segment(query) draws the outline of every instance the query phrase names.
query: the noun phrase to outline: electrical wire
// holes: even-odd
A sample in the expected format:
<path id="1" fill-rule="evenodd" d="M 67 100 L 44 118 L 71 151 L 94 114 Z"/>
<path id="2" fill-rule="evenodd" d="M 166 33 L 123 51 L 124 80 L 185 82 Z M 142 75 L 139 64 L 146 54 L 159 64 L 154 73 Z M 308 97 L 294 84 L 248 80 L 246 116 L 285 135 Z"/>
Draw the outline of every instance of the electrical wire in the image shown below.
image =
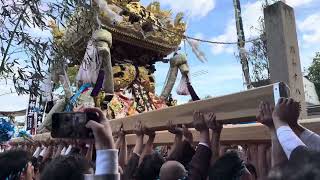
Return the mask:
<path id="1" fill-rule="evenodd" d="M 6 93 L 0 94 L 0 96 L 3 96 L 11 94 L 15 94 L 17 92 L 10 92 Z"/>

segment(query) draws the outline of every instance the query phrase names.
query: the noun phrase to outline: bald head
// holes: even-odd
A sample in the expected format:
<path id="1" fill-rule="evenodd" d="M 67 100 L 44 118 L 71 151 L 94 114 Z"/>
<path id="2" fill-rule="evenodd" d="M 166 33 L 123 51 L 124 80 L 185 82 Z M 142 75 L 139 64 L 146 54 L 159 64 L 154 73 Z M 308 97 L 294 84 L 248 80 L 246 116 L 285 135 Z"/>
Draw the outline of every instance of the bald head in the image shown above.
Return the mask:
<path id="1" fill-rule="evenodd" d="M 176 180 L 182 178 L 187 175 L 184 166 L 180 163 L 176 161 L 167 161 L 167 162 L 163 164 L 160 170 L 160 180 Z"/>

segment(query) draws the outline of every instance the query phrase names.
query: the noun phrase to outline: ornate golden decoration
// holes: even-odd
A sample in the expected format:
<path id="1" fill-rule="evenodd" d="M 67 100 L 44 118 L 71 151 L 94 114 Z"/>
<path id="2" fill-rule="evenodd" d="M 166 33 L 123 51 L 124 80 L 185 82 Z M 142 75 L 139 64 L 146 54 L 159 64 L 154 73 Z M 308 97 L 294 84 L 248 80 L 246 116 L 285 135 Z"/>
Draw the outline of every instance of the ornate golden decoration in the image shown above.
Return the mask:
<path id="1" fill-rule="evenodd" d="M 51 32 L 54 40 L 57 45 L 60 45 L 63 37 L 65 33 L 63 32 L 65 31 L 61 30 L 55 22 L 54 20 L 50 20 L 48 24 L 48 25 L 51 29 Z"/>
<path id="2" fill-rule="evenodd" d="M 130 85 L 131 85 L 134 80 L 136 76 L 136 71 L 135 67 L 131 64 L 123 64 L 119 65 L 113 66 L 113 75 L 114 87 L 115 91 L 120 91 L 118 90 L 126 88 Z"/>
<path id="3" fill-rule="evenodd" d="M 149 72 L 149 70 L 144 67 L 140 67 L 138 68 L 139 70 L 139 75 L 138 79 L 143 87 L 144 87 L 147 92 L 151 92 L 154 93 L 155 91 L 155 78 L 153 74 Z"/>
<path id="4" fill-rule="evenodd" d="M 60 45 L 71 50 L 78 50 L 84 49 L 85 45 L 92 34 L 92 30 L 98 28 L 95 14 L 97 14 L 102 24 L 102 27 L 111 32 L 113 39 L 157 52 L 158 52 L 163 56 L 165 56 L 176 50 L 180 44 L 187 26 L 183 21 L 183 13 L 178 13 L 174 20 L 172 17 L 171 11 L 161 10 L 160 3 L 158 2 L 153 2 L 146 7 L 142 6 L 138 0 L 133 1 L 119 0 L 101 0 L 101 2 L 109 3 L 107 5 L 109 11 L 105 12 L 102 8 L 95 7 L 94 9 L 99 12 L 95 13 L 91 10 L 82 8 L 77 8 L 73 15 L 67 23 L 66 29 L 62 30 L 54 23 L 51 23 L 52 32 L 54 39 L 59 41 Z M 110 15 L 110 12 L 122 20 L 121 22 L 115 23 Z"/>
<path id="5" fill-rule="evenodd" d="M 183 13 L 178 13 L 174 21 L 171 18 L 171 12 L 169 11 L 161 10 L 159 2 L 153 2 L 148 5 L 147 8 L 141 5 L 139 1 L 133 1 L 129 2 L 121 0 L 114 0 L 110 2 L 119 7 L 125 12 L 122 16 L 124 20 L 119 24 L 115 25 L 115 29 L 122 31 L 126 33 L 131 31 L 135 36 L 140 37 L 135 33 L 142 33 L 147 41 L 148 40 L 162 44 L 166 44 L 172 47 L 175 47 L 179 45 L 183 37 L 182 36 L 186 29 L 186 24 L 182 21 Z M 108 20 L 104 21 L 103 20 L 109 17 L 102 17 L 102 22 L 109 22 Z M 107 23 L 104 25 L 109 26 Z"/>

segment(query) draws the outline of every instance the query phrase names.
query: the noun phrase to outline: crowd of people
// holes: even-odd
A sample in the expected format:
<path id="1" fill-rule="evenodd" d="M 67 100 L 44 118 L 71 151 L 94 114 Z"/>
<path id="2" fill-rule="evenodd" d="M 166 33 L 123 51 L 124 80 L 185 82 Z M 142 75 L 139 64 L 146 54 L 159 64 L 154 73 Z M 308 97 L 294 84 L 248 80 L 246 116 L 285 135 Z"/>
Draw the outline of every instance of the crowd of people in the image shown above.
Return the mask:
<path id="1" fill-rule="evenodd" d="M 173 125 L 172 121 L 168 121 L 168 131 L 174 135 L 174 143 L 166 150 L 154 146 L 156 133 L 140 122 L 136 123 L 135 130 L 136 142 L 132 149 L 128 148 L 124 131 L 120 128 L 116 138 L 113 136 L 109 122 L 102 111 L 96 108 L 86 108 L 85 112 L 96 112 L 99 116 L 100 122 L 89 120 L 85 127 L 92 129 L 94 136 L 94 140 L 66 140 L 62 139 L 45 142 L 12 144 L 0 153 L 0 180 L 80 180 L 84 179 L 105 180 L 205 180 L 255 180 L 259 179 L 280 180 L 315 180 L 320 179 L 320 140 L 320 136 L 297 123 L 301 111 L 299 103 L 290 98 L 281 98 L 275 107 L 265 102 L 261 102 L 256 120 L 269 128 L 271 138 L 270 165 L 265 174 L 258 174 L 256 164 L 249 163 L 238 148 L 223 150 L 220 146 L 220 135 L 223 130 L 223 125 L 217 120 L 214 113 L 194 112 L 193 128 L 199 132 L 199 142 L 195 144 L 192 131 L 184 125 Z M 147 136 L 147 140 L 144 144 L 144 136 Z"/>

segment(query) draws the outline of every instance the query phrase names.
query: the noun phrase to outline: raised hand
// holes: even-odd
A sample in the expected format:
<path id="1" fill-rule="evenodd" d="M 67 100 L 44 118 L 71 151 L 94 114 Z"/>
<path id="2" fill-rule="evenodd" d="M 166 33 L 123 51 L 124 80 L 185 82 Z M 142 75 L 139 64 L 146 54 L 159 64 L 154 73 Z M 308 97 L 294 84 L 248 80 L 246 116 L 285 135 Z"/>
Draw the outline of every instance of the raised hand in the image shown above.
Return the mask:
<path id="1" fill-rule="evenodd" d="M 288 126 L 288 122 L 292 122 L 291 118 L 295 118 L 296 119 L 292 121 L 297 121 L 298 113 L 299 115 L 300 108 L 297 108 L 297 105 L 292 98 L 287 99 L 285 98 L 280 98 L 276 106 L 274 112 L 273 110 L 273 115 L 272 115 L 275 128 L 277 129 L 281 126 Z"/>
<path id="2" fill-rule="evenodd" d="M 139 155 L 142 153 L 143 147 L 143 139 L 144 137 L 143 126 L 141 122 L 142 121 L 137 121 L 134 128 L 134 133 L 135 133 L 137 137 L 136 138 L 136 142 L 135 146 L 133 150 L 133 152 Z"/>
<path id="3" fill-rule="evenodd" d="M 274 109 L 269 103 L 265 102 L 261 102 L 259 106 L 259 114 L 257 116 L 257 121 L 266 126 L 270 128 L 274 127 L 273 122 L 272 116 L 273 110 Z"/>
<path id="4" fill-rule="evenodd" d="M 193 143 L 193 135 L 191 131 L 184 125 L 182 125 L 183 133 L 183 135 L 187 141 L 191 144 Z"/>
<path id="5" fill-rule="evenodd" d="M 196 130 L 200 132 L 199 142 L 202 143 L 209 145 L 210 138 L 209 135 L 209 129 L 207 125 L 206 120 L 203 113 L 197 112 L 198 111 L 194 112 L 193 119 L 194 117 L 193 125 Z"/>
<path id="6" fill-rule="evenodd" d="M 143 131 L 145 135 L 149 136 L 149 138 L 154 138 L 156 135 L 155 131 L 152 130 L 145 126 L 143 126 Z"/>
<path id="7" fill-rule="evenodd" d="M 167 125 L 168 127 L 168 131 L 173 134 L 179 135 L 183 135 L 183 128 L 179 127 L 178 125 L 174 125 L 171 120 L 169 120 Z"/>
<path id="8" fill-rule="evenodd" d="M 216 116 L 215 114 L 211 112 L 210 114 L 209 112 L 209 116 L 207 120 L 207 124 L 208 128 L 210 128 L 213 132 L 214 133 L 218 133 L 220 134 L 222 130 L 223 126 L 224 125 L 216 120 Z"/>
<path id="9" fill-rule="evenodd" d="M 125 137 L 125 133 L 123 128 L 123 124 L 121 121 L 121 124 L 119 128 L 116 133 L 116 135 L 118 138 L 122 138 Z"/>
<path id="10" fill-rule="evenodd" d="M 196 111 L 195 111 L 193 115 L 193 120 L 194 118 L 193 124 L 194 128 L 198 131 L 208 130 L 207 124 L 203 113 Z"/>
<path id="11" fill-rule="evenodd" d="M 109 122 L 104 114 L 100 109 L 96 108 L 87 108 L 83 110 L 86 112 L 90 112 L 97 113 L 99 117 L 99 122 L 93 121 L 95 120 L 90 120 L 86 125 L 86 127 L 92 129 L 94 136 L 96 149 L 98 150 L 107 149 L 114 149 L 115 147 L 114 140 L 113 140 L 111 127 L 109 123 Z"/>
<path id="12" fill-rule="evenodd" d="M 138 136 L 143 136 L 144 135 L 143 128 L 141 121 L 137 121 L 134 128 L 134 133 Z"/>
<path id="13" fill-rule="evenodd" d="M 301 110 L 301 106 L 300 103 L 293 100 L 293 102 L 289 105 L 288 110 L 290 112 L 289 115 L 287 122 L 288 122 L 289 126 L 294 128 L 300 126 L 298 125 L 298 121 L 300 114 Z"/>
<path id="14" fill-rule="evenodd" d="M 293 99 L 280 98 L 272 114 L 273 121 L 274 120 L 278 120 L 286 122 L 288 122 L 290 118 L 290 107 L 293 102 Z"/>

